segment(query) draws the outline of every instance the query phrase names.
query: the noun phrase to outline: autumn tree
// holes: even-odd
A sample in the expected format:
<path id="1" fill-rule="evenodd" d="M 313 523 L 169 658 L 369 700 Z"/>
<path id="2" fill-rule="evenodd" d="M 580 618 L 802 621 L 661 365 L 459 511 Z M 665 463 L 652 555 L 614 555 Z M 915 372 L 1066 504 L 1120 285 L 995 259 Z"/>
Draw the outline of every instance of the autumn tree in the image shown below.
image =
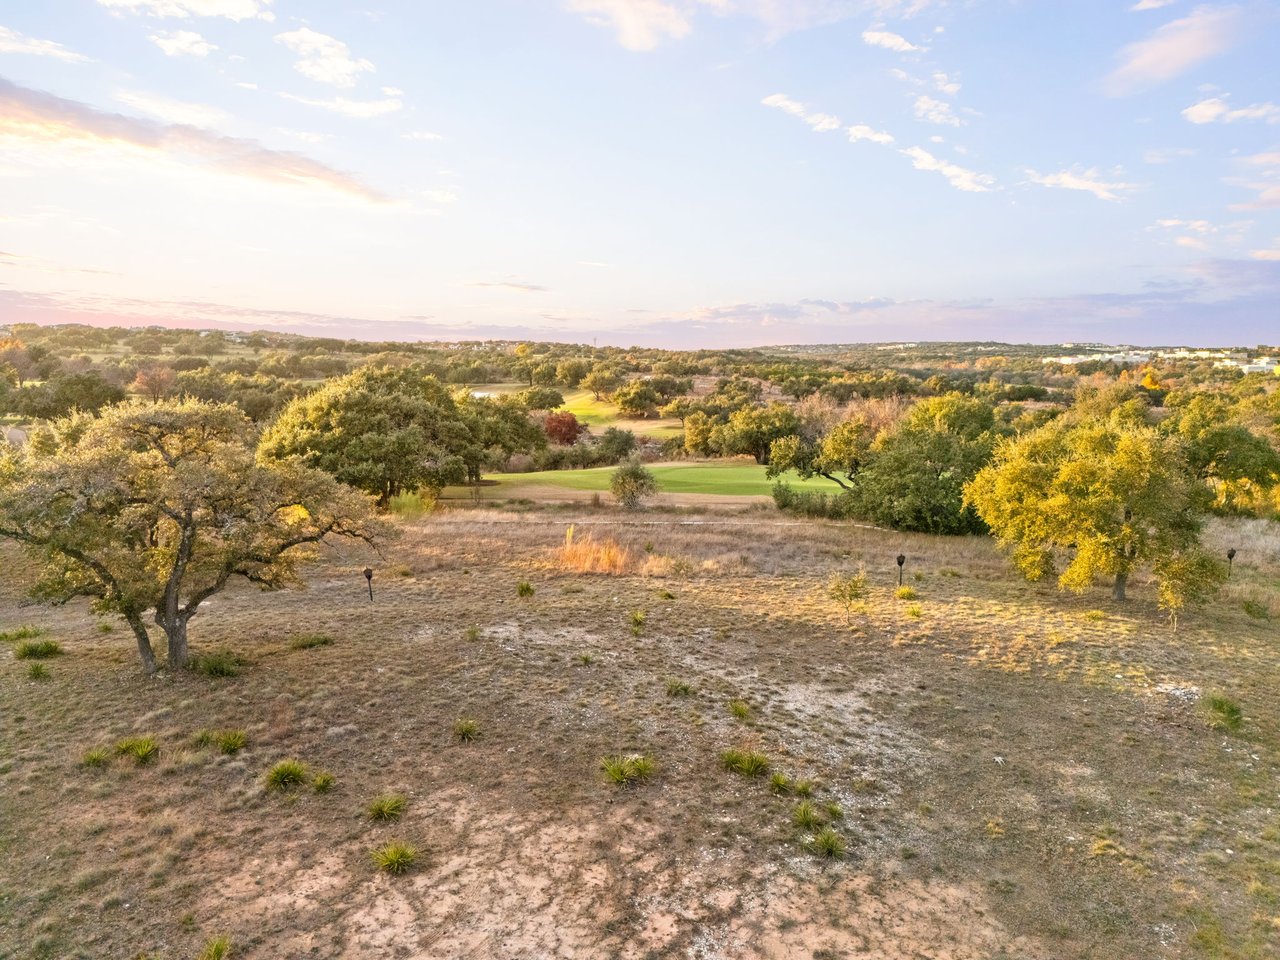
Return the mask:
<path id="1" fill-rule="evenodd" d="M 98 419 L 80 413 L 54 422 L 39 441 L 0 457 L 0 536 L 18 542 L 41 566 L 33 595 L 53 604 L 88 596 L 97 611 L 119 614 L 131 627 L 145 670 L 152 674 L 158 666 L 144 615 L 149 611 L 166 638 L 169 667 L 182 668 L 188 661 L 188 625 L 203 603 L 238 576 L 271 590 L 298 581 L 298 565 L 314 546 L 334 536 L 372 541 L 379 532 L 367 497 L 294 460 L 261 463 L 255 460 L 256 429 L 241 411 L 231 406 L 191 400 L 109 407 Z"/>

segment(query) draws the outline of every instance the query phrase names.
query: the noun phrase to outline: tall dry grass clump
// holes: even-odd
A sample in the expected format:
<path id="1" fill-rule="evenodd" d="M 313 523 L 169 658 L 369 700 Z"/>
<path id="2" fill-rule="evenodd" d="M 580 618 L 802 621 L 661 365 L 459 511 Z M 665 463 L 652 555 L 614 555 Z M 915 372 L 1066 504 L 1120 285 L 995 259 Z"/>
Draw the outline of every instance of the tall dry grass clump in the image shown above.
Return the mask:
<path id="1" fill-rule="evenodd" d="M 561 569 L 579 573 L 595 573 L 623 575 L 631 569 L 633 562 L 632 552 L 612 538 L 597 541 L 590 533 L 577 539 L 572 525 L 567 528 L 564 544 L 555 551 Z"/>

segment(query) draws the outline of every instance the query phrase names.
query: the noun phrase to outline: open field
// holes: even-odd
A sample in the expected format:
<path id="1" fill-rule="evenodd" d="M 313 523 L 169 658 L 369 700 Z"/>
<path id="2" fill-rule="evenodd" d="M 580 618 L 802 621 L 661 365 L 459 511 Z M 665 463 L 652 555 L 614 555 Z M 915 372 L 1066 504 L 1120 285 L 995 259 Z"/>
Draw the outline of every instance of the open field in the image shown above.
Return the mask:
<path id="1" fill-rule="evenodd" d="M 245 661 L 238 676 L 142 676 L 127 630 L 76 605 L 49 610 L 22 600 L 23 564 L 11 548 L 0 549 L 9 572 L 0 587 L 0 850 L 0 958 L 194 958 L 214 935 L 227 934 L 235 957 L 770 958 L 1041 958 L 1268 958 L 1280 953 L 1280 635 L 1280 536 L 1262 524 L 1216 526 L 1210 542 L 1241 549 L 1228 591 L 1172 634 L 1140 577 L 1127 604 L 1112 604 L 1102 586 L 1083 598 L 1015 580 L 986 540 L 932 538 L 787 519 L 769 511 L 697 517 L 570 508 L 527 513 L 450 509 L 410 526 L 374 563 L 375 602 L 366 598 L 361 551 L 328 551 L 309 572 L 310 589 L 270 594 L 242 587 L 216 597 L 191 625 L 196 653 L 227 650 Z M 771 771 L 812 784 L 810 802 L 722 766 L 729 748 L 763 753 Z M 572 519 L 575 541 L 616 539 L 611 574 L 580 573 L 557 552 Z M 266 771 L 287 757 L 333 775 L 331 790 L 267 788 Z M 827 596 L 828 577 L 866 565 L 868 597 L 848 613 Z M 653 775 L 626 787 L 608 782 L 600 760 L 634 753 L 653 758 Z M 395 839 L 414 845 L 418 859 L 402 877 L 378 873 L 369 855 Z M 848 844 L 846 857 L 827 860 L 807 848 L 823 822 Z M 152 737 L 159 750 L 147 764 L 115 751 L 121 740 Z M 371 820 L 369 803 L 390 792 L 406 799 L 398 819 Z M 53 640 L 62 652 L 43 660 L 16 659 L 22 644 Z M 1228 714 L 1208 707 L 1215 695 L 1241 707 L 1239 729 L 1214 729 Z M 244 748 L 227 753 L 200 731 L 244 732 Z M 898 551 L 915 597 L 896 597 Z M 454 733 L 459 719 L 474 720 L 479 735 L 466 742 Z"/>
<path id="2" fill-rule="evenodd" d="M 662 440 L 681 435 L 683 429 L 679 420 L 660 418 L 634 418 L 620 416 L 617 406 L 608 401 L 596 401 L 591 391 L 558 387 L 565 399 L 565 404 L 558 410 L 572 412 L 580 423 L 586 424 L 597 434 L 612 426 L 632 431 L 638 436 Z M 527 388 L 526 384 L 514 383 L 495 383 L 469 386 L 470 390 L 477 393 L 498 394 L 518 393 Z"/>

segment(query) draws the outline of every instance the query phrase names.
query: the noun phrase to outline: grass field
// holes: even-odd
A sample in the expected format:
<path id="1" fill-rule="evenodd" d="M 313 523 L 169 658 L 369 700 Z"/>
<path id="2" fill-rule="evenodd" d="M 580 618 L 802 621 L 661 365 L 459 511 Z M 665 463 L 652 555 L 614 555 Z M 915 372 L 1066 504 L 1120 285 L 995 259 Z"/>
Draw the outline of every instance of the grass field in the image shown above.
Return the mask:
<path id="1" fill-rule="evenodd" d="M 596 435 L 611 426 L 629 430 L 637 435 L 661 440 L 680 435 L 683 428 L 678 420 L 653 418 L 645 419 L 622 417 L 615 405 L 607 401 L 597 401 L 590 391 L 558 388 L 566 400 L 561 409 L 573 413 L 581 423 L 587 424 Z M 499 394 L 517 393 L 526 388 L 524 384 L 500 383 L 471 386 L 473 392 Z"/>
<path id="2" fill-rule="evenodd" d="M 766 477 L 766 468 L 752 462 L 730 461 L 660 463 L 649 465 L 656 478 L 661 492 L 671 494 L 693 494 L 713 496 L 769 496 L 774 482 Z M 481 499 L 503 499 L 515 492 L 528 496 L 531 488 L 552 488 L 588 492 L 608 492 L 615 466 L 580 470 L 545 471 L 515 474 L 493 474 L 486 477 L 487 484 L 479 489 Z M 799 489 L 835 493 L 840 489 L 834 482 L 816 477 L 804 482 L 793 474 L 785 474 L 781 479 Z M 445 499 L 473 499 L 472 488 L 455 487 L 444 491 Z"/>
<path id="3" fill-rule="evenodd" d="M 1129 603 L 1112 603 L 1104 584 L 1079 597 L 1016 579 L 986 540 L 897 534 L 753 512 L 706 517 L 597 510 L 516 512 L 446 509 L 410 526 L 378 556 L 347 547 L 326 551 L 307 572 L 308 590 L 267 593 L 241 585 L 213 599 L 191 624 L 193 653 L 225 652 L 229 675 L 142 675 L 127 628 L 76 603 L 51 609 L 28 605 L 19 590 L 31 573 L 14 549 L 0 547 L 8 575 L 0 581 L 0 957 L 190 960 L 224 934 L 234 957 L 626 958 L 919 960 L 1262 960 L 1280 955 L 1280 636 L 1280 537 L 1266 525 L 1217 524 L 1211 549 L 1241 548 L 1227 592 L 1173 633 L 1156 607 L 1151 582 L 1136 576 Z M 848 611 L 828 596 L 829 577 L 862 568 L 866 595 Z M 902 551 L 913 596 L 898 596 L 894 556 Z M 360 570 L 374 566 L 372 604 Z M 768 771 L 744 775 L 755 752 Z M 605 558 L 613 574 L 585 572 Z"/>

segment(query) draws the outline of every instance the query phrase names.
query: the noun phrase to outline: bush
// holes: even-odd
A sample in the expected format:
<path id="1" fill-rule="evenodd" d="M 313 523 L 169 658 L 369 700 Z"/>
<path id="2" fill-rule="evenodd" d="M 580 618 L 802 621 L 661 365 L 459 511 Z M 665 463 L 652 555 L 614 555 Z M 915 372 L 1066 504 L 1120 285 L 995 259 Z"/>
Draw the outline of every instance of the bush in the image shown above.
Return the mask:
<path id="1" fill-rule="evenodd" d="M 807 517 L 843 520 L 853 517 L 852 497 L 847 493 L 830 495 L 824 492 L 810 491 L 797 491 L 783 481 L 776 481 L 772 489 L 772 497 L 778 509 L 784 512 Z"/>
<path id="2" fill-rule="evenodd" d="M 1247 599 L 1243 601 L 1243 610 L 1249 617 L 1259 620 L 1269 620 L 1271 616 L 1270 610 L 1266 604 L 1253 599 Z"/>
<path id="3" fill-rule="evenodd" d="M 650 756 L 638 754 L 631 754 L 602 758 L 601 767 L 609 781 L 619 785 L 628 785 L 650 779 L 656 768 L 656 764 Z"/>
<path id="4" fill-rule="evenodd" d="M 750 706 L 746 701 L 739 699 L 731 699 L 728 704 L 728 708 L 731 714 L 738 720 L 744 721 L 749 717 L 750 711 Z"/>
<path id="5" fill-rule="evenodd" d="M 289 640 L 289 649 L 302 650 L 331 645 L 334 642 L 331 636 L 320 634 L 309 633 L 295 636 Z"/>
<path id="6" fill-rule="evenodd" d="M 635 636 L 639 636 L 645 624 L 647 617 L 646 611 L 640 610 L 632 610 L 629 615 L 629 620 L 631 632 Z"/>
<path id="7" fill-rule="evenodd" d="M 529 582 L 521 580 L 517 584 L 517 595 L 522 598 L 528 598 L 533 596 L 535 592 L 534 588 Z"/>
<path id="8" fill-rule="evenodd" d="M 307 764 L 295 759 L 287 759 L 277 762 L 267 773 L 265 779 L 266 786 L 270 789 L 285 791 L 306 783 L 312 777 Z"/>
<path id="9" fill-rule="evenodd" d="M 772 792 L 778 795 L 787 795 L 793 791 L 793 785 L 789 777 L 785 774 L 781 772 L 776 772 L 771 775 L 770 782 L 770 788 Z"/>
<path id="10" fill-rule="evenodd" d="M 189 662 L 189 669 L 204 676 L 213 677 L 237 677 L 245 663 L 240 657 L 230 651 L 222 650 L 192 657 Z"/>
<path id="11" fill-rule="evenodd" d="M 401 794 L 392 793 L 379 796 L 370 803 L 367 809 L 367 814 L 370 820 L 385 822 L 396 820 L 402 815 L 407 805 L 407 799 Z"/>
<path id="12" fill-rule="evenodd" d="M 642 465 L 638 459 L 633 458 L 614 471 L 610 483 L 610 490 L 622 507 L 629 510 L 638 509 L 644 501 L 656 495 L 658 491 L 657 481 L 652 472 Z"/>
<path id="13" fill-rule="evenodd" d="M 476 625 L 472 625 L 467 627 L 464 634 L 465 639 L 470 642 L 477 642 L 481 637 L 481 629 Z"/>
<path id="14" fill-rule="evenodd" d="M 35 659 L 46 659 L 60 655 L 62 651 L 60 645 L 54 640 L 29 640 L 18 643 L 14 651 L 15 657 L 20 660 Z"/>
<path id="15" fill-rule="evenodd" d="M 372 852 L 371 857 L 377 868 L 391 875 L 400 875 L 406 873 L 412 866 L 416 859 L 417 851 L 412 845 L 399 841 L 394 841 Z"/>
<path id="16" fill-rule="evenodd" d="M 466 718 L 461 718 L 454 723 L 453 731 L 458 740 L 465 743 L 473 741 L 479 737 L 481 732 L 477 720 Z"/>
<path id="17" fill-rule="evenodd" d="M 132 757 L 137 765 L 147 765 L 158 755 L 158 746 L 153 737 L 132 737 L 120 740 L 116 745 L 115 750 L 118 755 Z"/>
<path id="18" fill-rule="evenodd" d="M 747 776 L 760 776 L 768 772 L 769 764 L 767 757 L 758 752 L 732 749 L 722 752 L 720 759 L 722 764 L 727 770 Z"/>

